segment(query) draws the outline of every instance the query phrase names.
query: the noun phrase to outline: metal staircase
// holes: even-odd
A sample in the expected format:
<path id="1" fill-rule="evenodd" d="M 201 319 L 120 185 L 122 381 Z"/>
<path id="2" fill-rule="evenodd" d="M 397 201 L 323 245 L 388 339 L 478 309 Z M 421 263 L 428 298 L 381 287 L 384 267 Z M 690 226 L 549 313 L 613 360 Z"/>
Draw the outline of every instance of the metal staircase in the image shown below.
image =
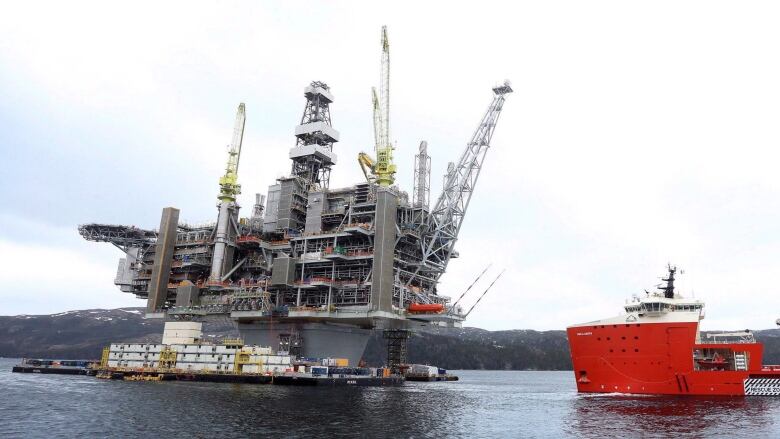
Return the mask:
<path id="1" fill-rule="evenodd" d="M 747 360 L 746 355 L 745 353 L 737 353 L 734 355 L 735 363 L 735 370 L 740 371 L 744 371 L 748 370 Z"/>

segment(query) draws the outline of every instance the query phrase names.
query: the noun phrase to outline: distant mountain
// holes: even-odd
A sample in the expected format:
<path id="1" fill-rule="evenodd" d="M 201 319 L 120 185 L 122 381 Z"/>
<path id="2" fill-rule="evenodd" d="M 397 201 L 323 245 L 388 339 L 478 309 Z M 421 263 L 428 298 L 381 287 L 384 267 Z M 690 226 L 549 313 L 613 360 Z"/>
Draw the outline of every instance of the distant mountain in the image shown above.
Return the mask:
<path id="1" fill-rule="evenodd" d="M 143 319 L 143 308 L 122 308 L 110 310 L 94 309 L 47 315 L 0 316 L 0 357 L 94 358 L 99 358 L 102 348 L 113 342 L 160 342 L 163 326 L 161 321 Z M 431 364 L 450 369 L 531 370 L 571 370 L 571 365 L 565 331 L 539 331 L 527 330 L 489 331 L 477 328 L 459 328 L 453 329 L 427 328 L 413 333 L 409 346 L 409 362 Z M 780 364 L 780 329 L 755 331 L 756 338 L 765 344 L 765 364 Z M 204 323 L 204 338 L 215 340 L 238 335 L 229 319 Z M 370 339 L 364 357 L 370 365 L 384 364 L 386 349 L 381 333 L 377 332 Z"/>
<path id="2" fill-rule="evenodd" d="M 492 331 L 476 328 L 457 328 L 453 329 L 427 329 L 413 333 L 408 348 L 409 363 L 433 364 L 449 369 L 523 370 L 571 370 L 571 364 L 565 331 L 540 331 L 526 330 Z M 381 333 L 374 333 L 363 357 L 370 363 L 382 363 L 386 357 L 385 348 Z"/>
<path id="3" fill-rule="evenodd" d="M 163 321 L 143 319 L 144 308 L 122 308 L 110 310 L 98 309 L 65 312 L 51 315 L 34 315 L 0 316 L 0 357 L 40 357 L 70 359 L 78 358 L 89 359 L 99 358 L 103 348 L 110 343 L 119 341 L 160 342 L 162 335 Z M 208 328 L 215 333 L 232 331 L 232 324 L 213 325 Z"/>

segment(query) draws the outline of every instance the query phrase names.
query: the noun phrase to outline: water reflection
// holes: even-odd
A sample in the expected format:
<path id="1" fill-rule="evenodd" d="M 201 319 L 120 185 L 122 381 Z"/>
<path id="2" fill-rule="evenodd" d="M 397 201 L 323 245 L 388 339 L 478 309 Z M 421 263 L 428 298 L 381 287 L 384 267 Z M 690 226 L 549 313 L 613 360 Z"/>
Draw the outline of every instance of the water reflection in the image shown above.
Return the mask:
<path id="1" fill-rule="evenodd" d="M 340 437 L 381 438 L 549 438 L 718 437 L 779 438 L 780 434 L 776 419 L 780 419 L 780 398 L 730 398 L 644 397 L 617 395 L 577 395 L 571 372 L 463 371 L 457 383 L 412 383 L 396 388 L 304 388 L 263 385 L 169 382 L 163 383 L 106 381 L 74 376 L 10 374 L 11 361 L 0 359 L 0 437 L 194 437 L 243 438 L 247 437 L 322 438 Z"/>
<path id="2" fill-rule="evenodd" d="M 737 398 L 719 397 L 630 396 L 624 395 L 577 395 L 571 401 L 571 418 L 566 430 L 571 435 L 582 437 L 627 436 L 654 437 L 729 437 L 749 435 L 757 432 L 759 437 L 773 437 L 765 435 L 767 431 L 774 430 L 780 402 L 776 399 L 753 397 Z"/>

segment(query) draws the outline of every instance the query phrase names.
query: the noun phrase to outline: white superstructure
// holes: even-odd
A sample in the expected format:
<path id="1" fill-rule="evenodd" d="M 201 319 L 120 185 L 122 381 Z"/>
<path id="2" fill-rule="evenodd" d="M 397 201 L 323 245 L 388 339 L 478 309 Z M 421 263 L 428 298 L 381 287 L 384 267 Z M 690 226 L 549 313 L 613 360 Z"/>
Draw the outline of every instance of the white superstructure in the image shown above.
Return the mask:
<path id="1" fill-rule="evenodd" d="M 705 318 L 704 307 L 704 302 L 684 297 L 674 291 L 674 276 L 677 268 L 669 266 L 669 277 L 663 280 L 667 282 L 666 286 L 661 288 L 661 292 L 646 292 L 646 297 L 633 296 L 632 300 L 624 305 L 624 312 L 614 317 L 573 325 L 571 327 L 641 323 L 678 323 L 682 322 L 697 323 Z"/>
<path id="2" fill-rule="evenodd" d="M 203 344 L 111 344 L 109 348 L 108 367 L 141 368 L 167 368 L 185 371 L 203 371 L 253 373 L 266 373 L 283 372 L 291 369 L 291 359 L 289 355 L 276 355 L 270 347 L 248 346 L 238 346 Z"/>
<path id="3" fill-rule="evenodd" d="M 167 345 L 187 345 L 199 343 L 202 335 L 202 322 L 191 322 L 193 321 L 175 322 L 165 322 L 162 340 L 162 344 Z"/>

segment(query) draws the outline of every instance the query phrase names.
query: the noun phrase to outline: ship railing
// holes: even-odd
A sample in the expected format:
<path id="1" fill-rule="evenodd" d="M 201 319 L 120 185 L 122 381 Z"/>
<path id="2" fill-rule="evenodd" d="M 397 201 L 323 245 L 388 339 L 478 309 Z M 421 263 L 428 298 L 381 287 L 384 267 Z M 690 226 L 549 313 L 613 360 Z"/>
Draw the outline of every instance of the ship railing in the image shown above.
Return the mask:
<path id="1" fill-rule="evenodd" d="M 749 344 L 756 343 L 756 340 L 752 332 L 746 331 L 744 332 L 711 333 L 702 334 L 702 338 L 700 344 Z"/>

